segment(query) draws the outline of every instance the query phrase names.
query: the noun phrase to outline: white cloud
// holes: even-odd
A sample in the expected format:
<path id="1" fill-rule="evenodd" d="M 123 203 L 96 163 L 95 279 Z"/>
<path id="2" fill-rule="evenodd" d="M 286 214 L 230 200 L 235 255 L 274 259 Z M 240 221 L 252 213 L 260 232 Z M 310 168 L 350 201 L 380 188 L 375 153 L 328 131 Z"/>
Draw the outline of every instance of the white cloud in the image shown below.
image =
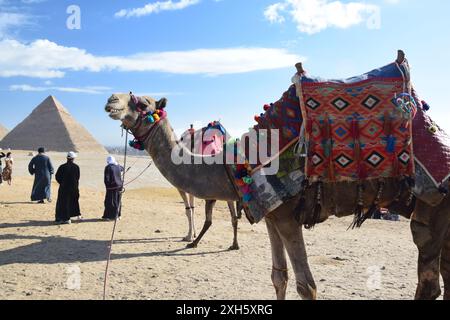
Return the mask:
<path id="1" fill-rule="evenodd" d="M 11 30 L 15 30 L 21 27 L 22 26 L 30 23 L 30 20 L 28 15 L 20 13 L 6 12 L 0 12 L 0 39 L 5 37 L 8 36 L 8 35 Z"/>
<path id="2" fill-rule="evenodd" d="M 266 8 L 264 14 L 267 20 L 268 20 L 272 23 L 281 23 L 285 22 L 285 17 L 280 13 L 285 10 L 287 6 L 287 3 L 275 3 Z"/>
<path id="3" fill-rule="evenodd" d="M 19 85 L 11 85 L 9 88 L 10 91 L 36 92 L 55 91 L 73 93 L 96 94 L 102 94 L 111 91 L 111 88 L 107 87 L 100 86 L 76 87 L 57 87 L 53 86 L 43 87 L 29 85 L 25 84 Z"/>
<path id="4" fill-rule="evenodd" d="M 119 11 L 114 16 L 118 18 L 128 17 L 126 18 L 133 17 L 139 17 L 161 12 L 162 11 L 168 11 L 181 10 L 186 8 L 190 6 L 198 4 L 201 0 L 181 0 L 177 2 L 172 2 L 174 1 L 170 0 L 169 1 L 149 3 L 143 7 L 130 9 L 123 9 Z"/>
<path id="5" fill-rule="evenodd" d="M 132 72 L 159 72 L 177 74 L 191 74 L 214 75 L 233 74 L 292 67 L 296 62 L 306 60 L 297 55 L 289 53 L 285 49 L 263 48 L 238 48 L 202 49 L 187 51 L 149 52 L 140 53 L 128 56 L 96 56 L 78 48 L 61 46 L 48 40 L 37 40 L 29 44 L 22 43 L 15 40 L 2 40 L 0 44 L 0 77 L 11 77 L 18 76 L 40 78 L 59 78 L 64 77 L 66 71 L 85 71 L 92 72 L 109 71 Z"/>
<path id="6" fill-rule="evenodd" d="M 267 7 L 264 13 L 266 19 L 273 23 L 280 23 L 284 22 L 286 16 L 290 16 L 297 25 L 298 31 L 309 34 L 314 34 L 331 27 L 344 29 L 361 23 L 379 13 L 380 7 L 362 2 L 354 2 L 344 3 L 340 1 L 318 0 L 286 0 L 271 5 Z"/>

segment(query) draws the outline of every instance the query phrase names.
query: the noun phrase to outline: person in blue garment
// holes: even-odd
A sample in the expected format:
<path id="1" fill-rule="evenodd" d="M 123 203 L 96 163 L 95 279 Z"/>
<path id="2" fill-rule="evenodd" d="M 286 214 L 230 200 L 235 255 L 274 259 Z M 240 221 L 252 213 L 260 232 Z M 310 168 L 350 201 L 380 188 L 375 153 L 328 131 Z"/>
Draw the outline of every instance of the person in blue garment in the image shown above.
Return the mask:
<path id="1" fill-rule="evenodd" d="M 44 204 L 46 199 L 49 202 L 51 202 L 51 184 L 52 176 L 54 173 L 54 169 L 52 163 L 50 159 L 45 153 L 45 149 L 42 147 L 38 149 L 38 155 L 33 158 L 29 164 L 28 169 L 30 174 L 35 176 L 32 191 L 31 197 L 31 201 L 37 201 L 37 203 Z"/>
<path id="2" fill-rule="evenodd" d="M 104 181 L 106 189 L 106 194 L 104 203 L 105 207 L 104 214 L 102 219 L 106 221 L 113 221 L 121 218 L 121 203 L 123 184 L 123 180 L 122 175 L 124 168 L 117 163 L 116 159 L 112 156 L 108 156 L 107 161 L 107 165 L 104 172 Z"/>

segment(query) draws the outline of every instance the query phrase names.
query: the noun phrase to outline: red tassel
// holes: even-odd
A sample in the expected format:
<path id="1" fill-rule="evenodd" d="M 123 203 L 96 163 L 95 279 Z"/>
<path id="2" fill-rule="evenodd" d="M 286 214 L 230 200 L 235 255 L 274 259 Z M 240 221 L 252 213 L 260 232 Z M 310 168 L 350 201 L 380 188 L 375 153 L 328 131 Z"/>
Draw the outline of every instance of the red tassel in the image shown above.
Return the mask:
<path id="1" fill-rule="evenodd" d="M 400 171 L 398 158 L 396 152 L 394 152 L 393 157 L 393 172 L 395 177 L 396 175 L 396 177 L 400 175 Z"/>
<path id="2" fill-rule="evenodd" d="M 392 133 L 392 123 L 389 112 L 387 110 L 384 115 L 384 132 L 386 136 L 390 136 Z"/>
<path id="3" fill-rule="evenodd" d="M 351 128 L 352 138 L 355 140 L 359 139 L 360 135 L 359 130 L 359 124 L 357 119 L 353 119 L 351 124 Z"/>
<path id="4" fill-rule="evenodd" d="M 325 123 L 323 128 L 324 130 L 323 135 L 324 139 L 329 140 L 331 139 L 331 133 L 330 122 L 328 118 L 326 121 L 325 119 Z"/>
<path id="5" fill-rule="evenodd" d="M 336 180 L 335 175 L 335 171 L 333 158 L 334 157 L 330 156 L 329 161 L 329 177 L 331 181 L 335 181 Z"/>
<path id="6" fill-rule="evenodd" d="M 270 109 L 270 105 L 266 105 L 268 104 L 264 105 L 264 111 L 268 111 Z"/>
<path id="7" fill-rule="evenodd" d="M 313 125 L 311 120 L 307 120 L 306 129 L 306 130 L 308 134 L 312 134 L 312 131 Z"/>
<path id="8" fill-rule="evenodd" d="M 365 179 L 369 176 L 368 175 L 367 169 L 364 163 L 361 163 L 359 166 L 358 170 L 359 172 L 358 174 L 360 179 L 364 180 Z"/>

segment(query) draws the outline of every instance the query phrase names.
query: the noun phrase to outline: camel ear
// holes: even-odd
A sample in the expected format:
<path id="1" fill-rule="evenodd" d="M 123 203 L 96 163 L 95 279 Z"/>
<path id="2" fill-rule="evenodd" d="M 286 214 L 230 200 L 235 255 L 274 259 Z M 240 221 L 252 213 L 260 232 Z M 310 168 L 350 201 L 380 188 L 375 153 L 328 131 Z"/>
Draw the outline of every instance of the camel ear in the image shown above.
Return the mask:
<path id="1" fill-rule="evenodd" d="M 156 102 L 156 108 L 160 110 L 164 109 L 165 107 L 166 109 L 167 103 L 168 102 L 166 98 L 162 98 L 162 99 Z"/>

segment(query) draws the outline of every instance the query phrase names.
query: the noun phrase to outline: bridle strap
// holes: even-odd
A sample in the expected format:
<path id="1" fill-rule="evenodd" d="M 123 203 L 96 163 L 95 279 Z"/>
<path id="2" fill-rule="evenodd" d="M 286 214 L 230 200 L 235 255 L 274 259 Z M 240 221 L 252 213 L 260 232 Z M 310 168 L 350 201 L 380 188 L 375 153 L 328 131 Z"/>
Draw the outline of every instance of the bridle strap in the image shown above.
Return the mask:
<path id="1" fill-rule="evenodd" d="M 143 105 L 139 100 L 139 98 L 134 95 L 134 94 L 130 92 L 130 96 L 131 100 L 139 114 L 139 115 L 133 127 L 131 128 L 126 128 L 124 129 L 130 130 L 137 140 L 144 142 L 148 139 L 153 131 L 158 127 L 159 127 L 160 122 L 166 118 L 167 115 L 163 110 L 164 116 L 161 116 L 160 120 L 155 123 L 151 125 L 147 132 L 142 136 L 138 136 L 135 134 L 142 126 L 145 122 L 144 120 L 148 112 L 147 110 L 148 106 L 144 104 L 144 108 L 140 107 Z"/>

